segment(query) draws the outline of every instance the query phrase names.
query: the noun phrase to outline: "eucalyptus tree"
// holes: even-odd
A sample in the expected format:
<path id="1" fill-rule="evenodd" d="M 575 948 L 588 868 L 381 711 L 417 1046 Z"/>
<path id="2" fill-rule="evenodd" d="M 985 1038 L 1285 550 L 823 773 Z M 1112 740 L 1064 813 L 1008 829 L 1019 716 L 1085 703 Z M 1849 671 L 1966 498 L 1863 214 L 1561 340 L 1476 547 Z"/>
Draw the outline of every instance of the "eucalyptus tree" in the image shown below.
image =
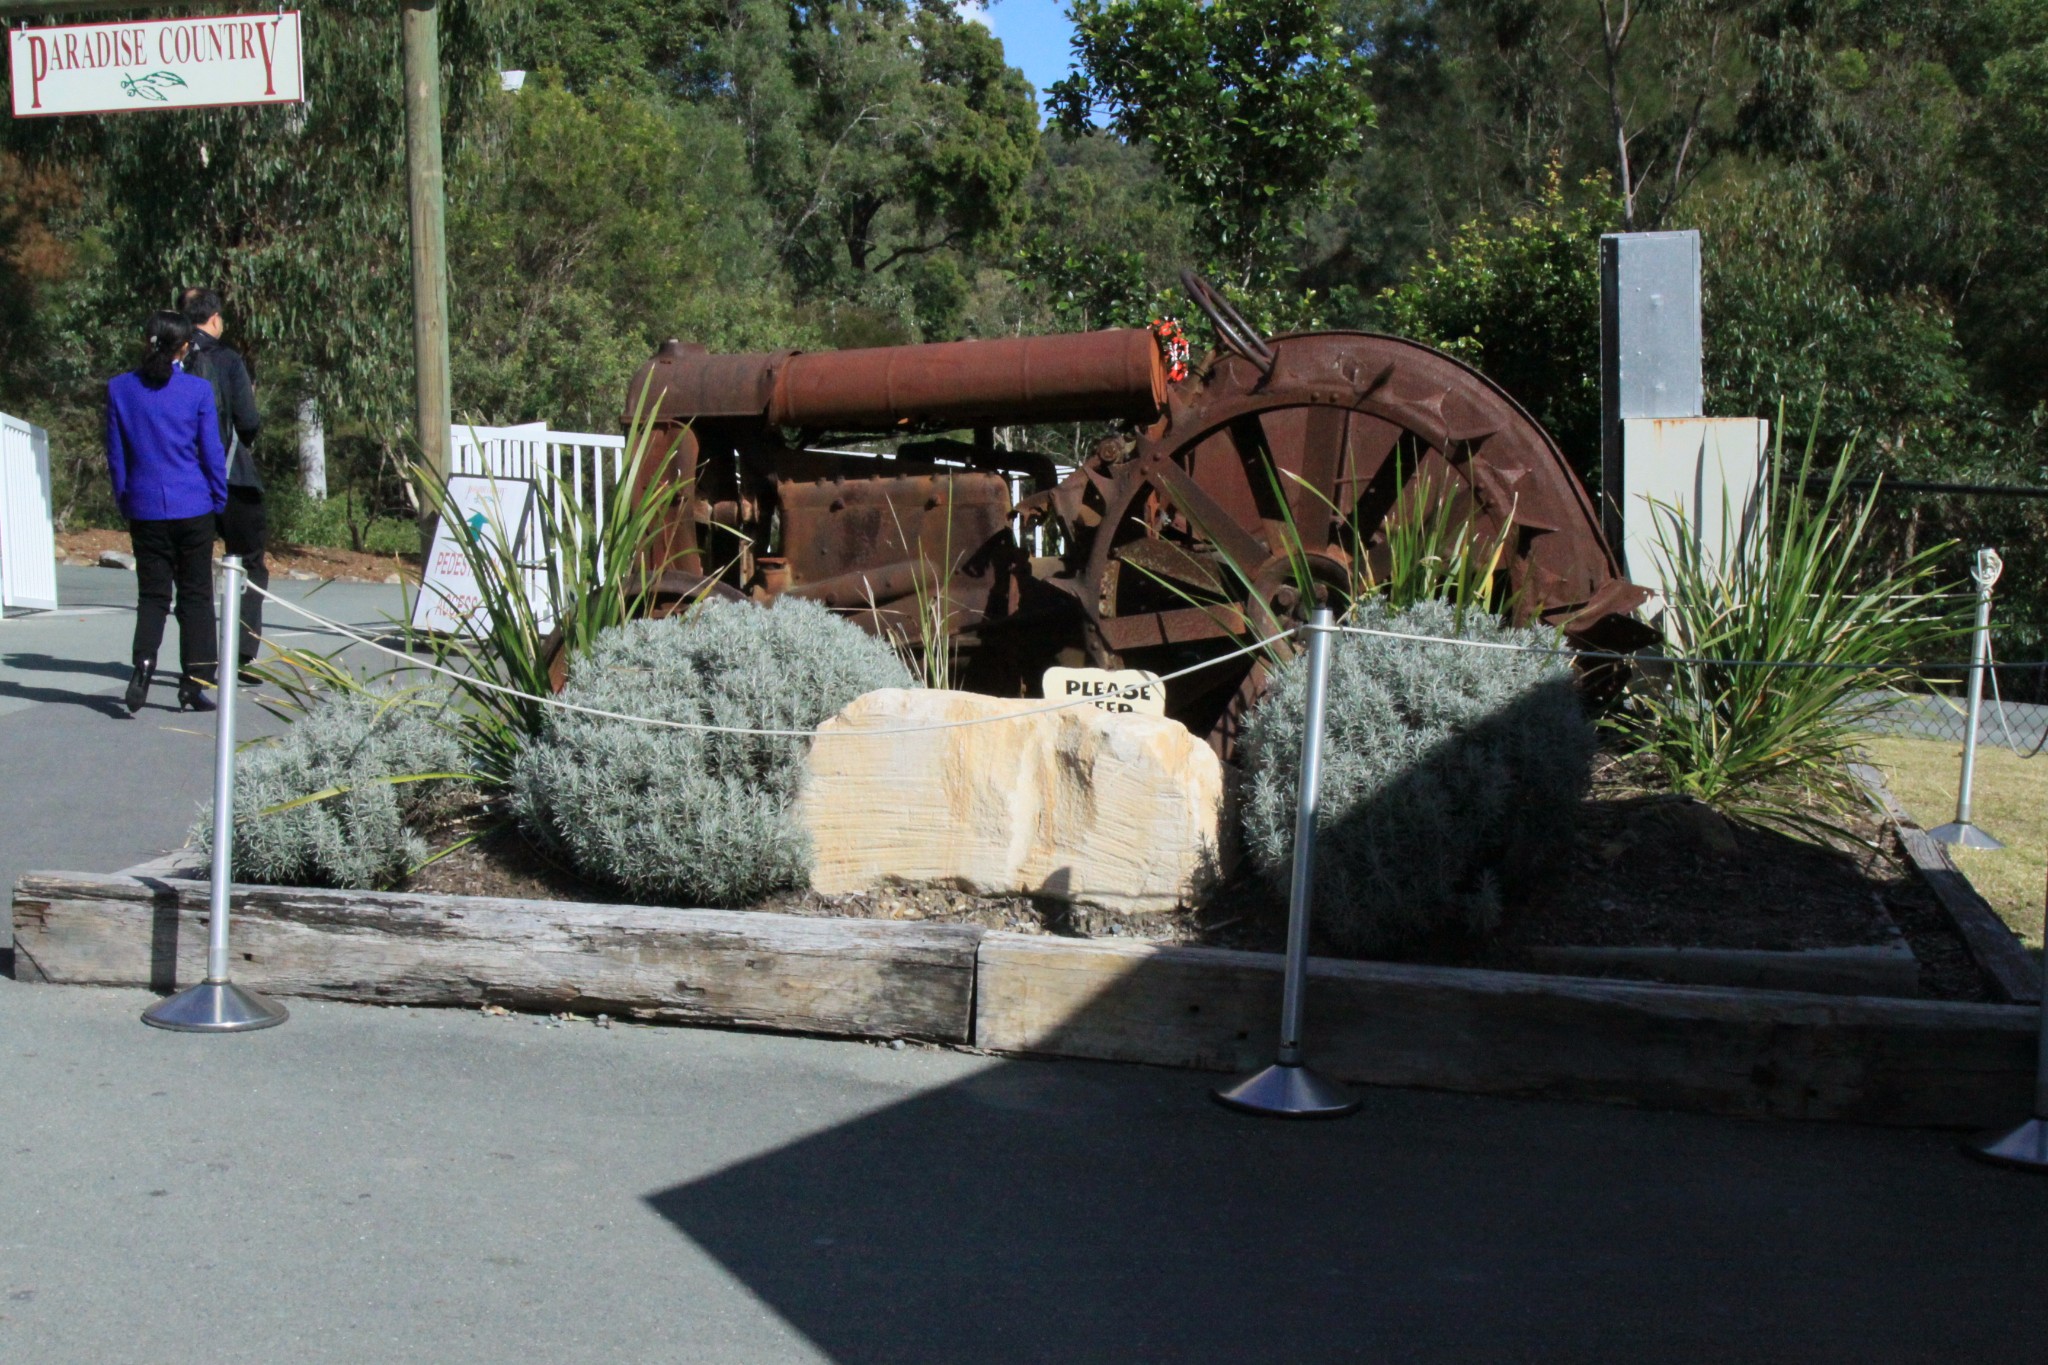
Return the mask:
<path id="1" fill-rule="evenodd" d="M 1269 290 L 1291 271 L 1305 215 L 1323 195 L 1338 161 L 1357 153 L 1376 113 L 1365 91 L 1366 66 L 1362 49 L 1348 41 L 1331 0 L 1075 0 L 1073 49 L 1081 71 L 1051 88 L 1051 107 L 1061 128 L 1075 136 L 1092 135 L 1099 117 L 1112 134 L 1148 149 L 1184 205 L 1212 268 L 1240 293 Z"/>
<path id="2" fill-rule="evenodd" d="M 966 21 L 945 0 L 735 0 L 705 33 L 692 76 L 696 98 L 730 108 L 744 134 L 748 160 L 773 216 L 774 246 L 799 291 L 812 299 L 866 302 L 879 315 L 896 308 L 913 330 L 945 308 L 919 307 L 919 285 L 943 284 L 966 254 L 995 250 L 1011 240 L 1023 209 L 1025 185 L 1038 156 L 1037 119 L 1031 89 L 984 26 Z"/>

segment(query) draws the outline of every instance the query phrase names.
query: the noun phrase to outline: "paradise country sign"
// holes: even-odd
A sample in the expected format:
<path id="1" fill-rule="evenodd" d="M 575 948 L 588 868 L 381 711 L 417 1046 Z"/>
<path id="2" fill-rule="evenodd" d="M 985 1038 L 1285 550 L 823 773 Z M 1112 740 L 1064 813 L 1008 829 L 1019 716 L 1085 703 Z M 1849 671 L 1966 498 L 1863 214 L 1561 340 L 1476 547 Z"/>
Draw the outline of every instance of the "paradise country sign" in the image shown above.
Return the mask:
<path id="1" fill-rule="evenodd" d="M 241 105 L 298 103 L 304 100 L 301 18 L 297 10 L 271 13 L 24 28 L 10 31 L 10 71 L 13 115 L 17 118 Z"/>

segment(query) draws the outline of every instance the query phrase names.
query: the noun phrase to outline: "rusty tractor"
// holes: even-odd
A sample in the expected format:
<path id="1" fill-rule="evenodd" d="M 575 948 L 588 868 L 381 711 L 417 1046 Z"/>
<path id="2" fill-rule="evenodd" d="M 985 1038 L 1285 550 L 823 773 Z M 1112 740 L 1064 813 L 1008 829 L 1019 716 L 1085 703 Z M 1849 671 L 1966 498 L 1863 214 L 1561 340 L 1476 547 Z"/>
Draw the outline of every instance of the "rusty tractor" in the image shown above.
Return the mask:
<path id="1" fill-rule="evenodd" d="M 1413 341 L 1356 331 L 1262 337 L 1197 275 L 1182 276 L 1222 344 L 1176 383 L 1155 331 L 1132 329 L 817 353 L 718 355 L 670 340 L 633 379 L 626 407 L 654 424 L 642 477 L 689 481 L 652 556 L 662 569 L 658 610 L 713 592 L 765 601 L 787 592 L 816 600 L 911 646 L 957 649 L 959 686 L 1000 695 L 1034 695 L 1043 669 L 1058 663 L 1171 671 L 1228 653 L 1304 617 L 1309 599 L 1353 592 L 1362 569 L 1385 571 L 1387 518 L 1416 500 L 1450 499 L 1479 542 L 1502 547 L 1503 597 L 1519 620 L 1544 620 L 1585 648 L 1635 649 L 1651 636 L 1630 614 L 1647 594 L 1622 578 L 1586 492 L 1545 430 L 1503 390 L 1462 362 Z M 1243 712 L 1265 689 L 1267 663 L 1251 655 L 1195 674 L 1169 688 L 1169 712 L 1229 756 Z M 1054 424 L 1115 424 L 1063 478 L 1050 455 L 1005 449 L 999 430 Z M 894 437 L 894 451 L 877 455 L 834 447 Z"/>

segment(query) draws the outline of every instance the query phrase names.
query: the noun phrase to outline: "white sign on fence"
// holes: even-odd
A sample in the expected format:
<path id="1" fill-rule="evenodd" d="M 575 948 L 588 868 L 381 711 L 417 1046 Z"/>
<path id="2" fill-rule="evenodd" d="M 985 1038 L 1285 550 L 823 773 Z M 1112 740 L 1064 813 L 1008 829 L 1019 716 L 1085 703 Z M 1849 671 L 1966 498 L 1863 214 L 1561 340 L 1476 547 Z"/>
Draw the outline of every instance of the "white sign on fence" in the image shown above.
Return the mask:
<path id="1" fill-rule="evenodd" d="M 10 32 L 10 66 L 13 113 L 17 118 L 238 105 L 297 103 L 304 100 L 301 22 L 296 10 L 271 13 L 148 20 L 18 29 Z"/>
<path id="2" fill-rule="evenodd" d="M 534 510 L 534 487 L 526 480 L 458 475 L 449 479 L 447 486 L 451 511 L 440 518 L 412 615 L 413 628 L 436 633 L 481 635 L 490 625 L 471 566 L 451 522 L 458 519 L 467 525 L 477 543 L 486 547 L 523 545 Z M 553 626 L 550 604 L 545 601 L 546 570 L 527 573 L 527 589 L 543 619 L 537 626 L 544 633 Z"/>

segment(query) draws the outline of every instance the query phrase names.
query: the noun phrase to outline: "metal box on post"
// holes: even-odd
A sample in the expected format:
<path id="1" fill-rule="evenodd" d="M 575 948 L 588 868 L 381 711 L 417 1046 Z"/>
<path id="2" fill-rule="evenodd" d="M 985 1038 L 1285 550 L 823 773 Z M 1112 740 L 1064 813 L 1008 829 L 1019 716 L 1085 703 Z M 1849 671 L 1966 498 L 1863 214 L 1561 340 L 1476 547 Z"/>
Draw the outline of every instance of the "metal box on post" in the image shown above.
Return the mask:
<path id="1" fill-rule="evenodd" d="M 1623 423 L 1627 419 L 1700 417 L 1703 413 L 1703 354 L 1701 308 L 1700 237 L 1697 231 L 1606 234 L 1601 239 L 1602 318 L 1601 344 L 1602 452 L 1601 515 L 1608 543 L 1620 546 L 1625 538 L 1622 496 L 1625 485 Z"/>

